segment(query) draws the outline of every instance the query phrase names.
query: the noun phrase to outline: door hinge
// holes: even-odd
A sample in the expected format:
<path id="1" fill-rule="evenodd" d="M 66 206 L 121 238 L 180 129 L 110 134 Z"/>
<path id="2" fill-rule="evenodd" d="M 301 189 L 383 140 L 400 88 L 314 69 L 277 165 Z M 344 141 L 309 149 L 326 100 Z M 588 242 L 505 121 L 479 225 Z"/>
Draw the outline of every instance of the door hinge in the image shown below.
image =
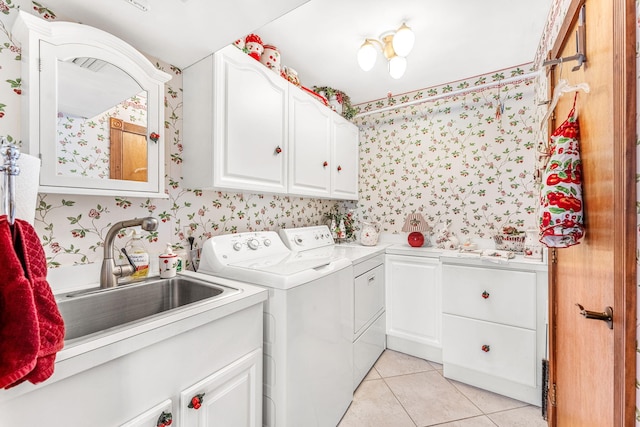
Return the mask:
<path id="1" fill-rule="evenodd" d="M 38 58 L 38 71 L 41 72 L 42 72 L 42 59 L 40 58 Z"/>
<path id="2" fill-rule="evenodd" d="M 556 407 L 556 385 L 557 384 L 553 383 L 549 392 L 549 397 L 550 405 L 554 407 Z"/>
<path id="3" fill-rule="evenodd" d="M 551 260 L 553 264 L 556 264 L 557 262 L 557 251 L 554 247 L 551 252 L 552 260 Z"/>

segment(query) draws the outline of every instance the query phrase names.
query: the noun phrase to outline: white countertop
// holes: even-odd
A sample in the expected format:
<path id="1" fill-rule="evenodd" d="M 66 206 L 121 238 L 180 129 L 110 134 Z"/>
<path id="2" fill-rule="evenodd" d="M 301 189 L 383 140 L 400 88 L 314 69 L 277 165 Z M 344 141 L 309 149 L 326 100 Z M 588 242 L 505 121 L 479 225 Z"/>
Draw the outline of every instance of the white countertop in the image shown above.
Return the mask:
<path id="1" fill-rule="evenodd" d="M 344 257 L 348 259 L 355 265 L 374 257 L 385 254 L 385 250 L 391 245 L 384 243 L 379 243 L 374 246 L 365 246 L 355 242 L 350 242 L 348 243 L 339 243 L 334 246 L 334 252 L 336 255 Z"/>
<path id="2" fill-rule="evenodd" d="M 546 259 L 541 260 L 526 258 L 520 254 L 516 254 L 514 258 L 506 259 L 488 257 L 481 255 L 481 251 L 472 252 L 468 252 L 456 250 L 448 250 L 431 247 L 424 247 L 416 248 L 412 247 L 407 244 L 394 244 L 386 248 L 386 254 L 392 254 L 436 258 L 445 263 L 450 263 L 510 269 L 547 270 L 547 264 Z"/>

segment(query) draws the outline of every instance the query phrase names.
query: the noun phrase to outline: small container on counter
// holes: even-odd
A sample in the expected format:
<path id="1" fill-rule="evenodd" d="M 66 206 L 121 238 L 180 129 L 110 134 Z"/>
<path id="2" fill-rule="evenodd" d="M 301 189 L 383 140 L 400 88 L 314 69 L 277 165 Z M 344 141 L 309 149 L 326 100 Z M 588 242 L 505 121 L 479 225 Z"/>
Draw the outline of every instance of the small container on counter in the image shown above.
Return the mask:
<path id="1" fill-rule="evenodd" d="M 131 237 L 125 246 L 126 252 L 135 269 L 132 275 L 126 278 L 126 281 L 129 281 L 146 278 L 149 274 L 149 270 L 150 260 L 148 252 L 143 241 L 141 233 L 134 229 L 131 233 Z"/>
<path id="2" fill-rule="evenodd" d="M 176 276 L 178 266 L 179 262 L 179 258 L 177 254 L 173 252 L 171 244 L 167 244 L 166 250 L 163 254 L 159 255 L 159 272 L 161 278 L 171 278 Z"/>

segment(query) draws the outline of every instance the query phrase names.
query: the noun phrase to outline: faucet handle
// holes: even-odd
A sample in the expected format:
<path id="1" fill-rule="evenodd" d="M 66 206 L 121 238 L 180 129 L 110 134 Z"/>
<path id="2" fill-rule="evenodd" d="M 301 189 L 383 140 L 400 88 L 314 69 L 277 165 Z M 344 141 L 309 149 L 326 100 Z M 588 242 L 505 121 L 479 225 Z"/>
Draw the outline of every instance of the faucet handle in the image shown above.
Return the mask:
<path id="1" fill-rule="evenodd" d="M 127 249 L 123 247 L 121 250 L 121 251 L 124 255 L 128 261 L 131 266 L 135 268 L 135 264 L 134 263 L 128 254 L 126 250 Z"/>

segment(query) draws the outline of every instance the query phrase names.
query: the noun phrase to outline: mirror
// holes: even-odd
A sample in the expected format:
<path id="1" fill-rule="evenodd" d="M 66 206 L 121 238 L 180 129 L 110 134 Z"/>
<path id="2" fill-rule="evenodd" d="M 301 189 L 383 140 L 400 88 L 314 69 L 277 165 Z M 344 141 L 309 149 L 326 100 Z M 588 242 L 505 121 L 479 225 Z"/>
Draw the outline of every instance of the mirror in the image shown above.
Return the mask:
<path id="1" fill-rule="evenodd" d="M 106 195 L 142 197 L 167 197 L 164 191 L 163 105 L 164 95 L 164 84 L 171 76 L 159 70 L 140 53 L 120 39 L 95 28 L 70 22 L 49 22 L 20 11 L 13 28 L 14 36 L 22 43 L 22 59 L 25 112 L 22 129 L 23 151 L 40 156 L 42 160 L 39 191 L 52 193 Z"/>
<path id="2" fill-rule="evenodd" d="M 148 164 L 146 137 L 147 131 L 147 93 L 132 77 L 118 67 L 96 58 L 78 57 L 58 62 L 58 93 L 56 141 L 57 174 L 68 176 L 87 177 L 101 179 L 120 179 L 147 182 Z"/>

